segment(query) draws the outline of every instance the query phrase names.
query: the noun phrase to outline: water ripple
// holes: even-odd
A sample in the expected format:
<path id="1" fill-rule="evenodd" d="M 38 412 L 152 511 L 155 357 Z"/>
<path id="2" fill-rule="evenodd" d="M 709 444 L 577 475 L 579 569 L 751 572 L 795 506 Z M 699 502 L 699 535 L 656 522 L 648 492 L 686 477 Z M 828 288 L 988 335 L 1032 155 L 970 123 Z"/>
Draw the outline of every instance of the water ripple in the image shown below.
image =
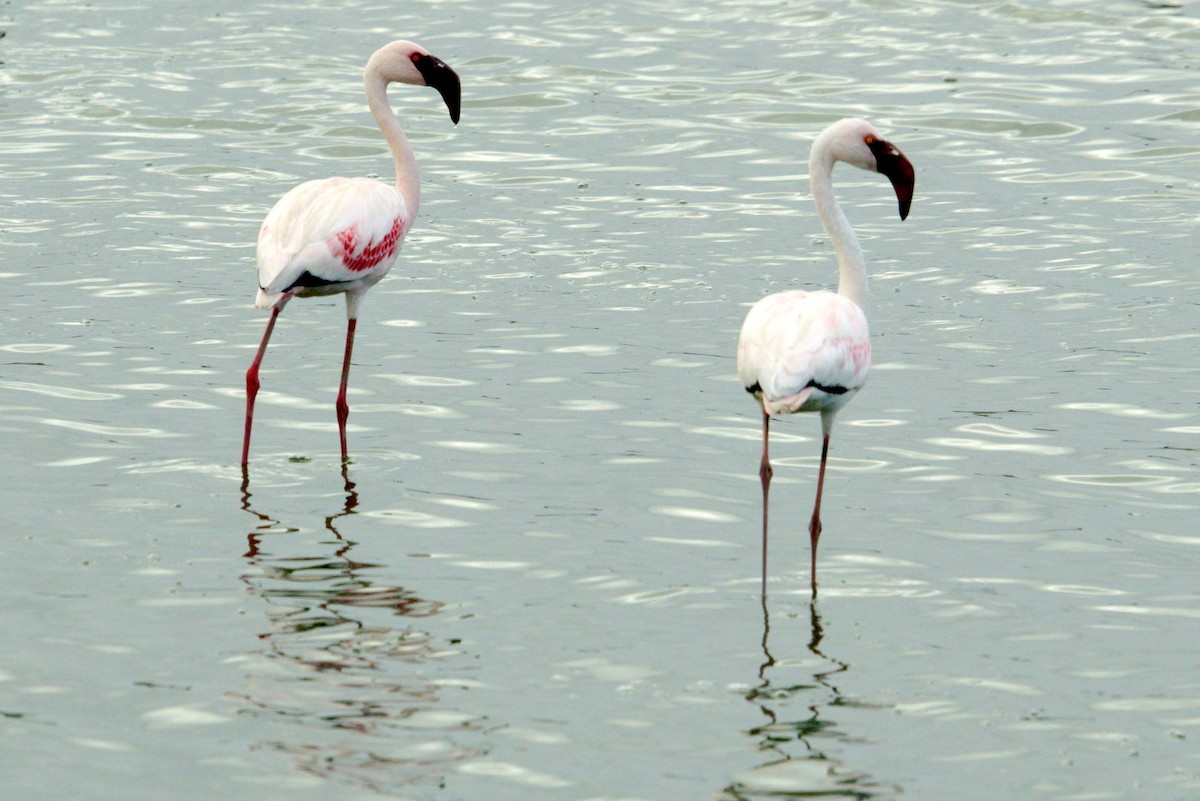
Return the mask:
<path id="1" fill-rule="evenodd" d="M 120 399 L 123 395 L 112 393 L 98 392 L 73 388 L 40 384 L 29 382 L 0 380 L 0 387 L 14 391 L 25 392 L 68 400 L 99 401 Z"/>
<path id="2" fill-rule="evenodd" d="M 996 797 L 1194 796 L 1195 691 L 1175 633 L 1193 622 L 1197 498 L 1194 306 L 1196 51 L 1200 26 L 1188 4 L 1004 0 L 845 4 L 443 2 L 413 30 L 464 77 L 463 125 L 453 127 L 430 92 L 391 92 L 422 167 L 423 210 L 396 268 L 366 304 L 351 382 L 351 465 L 340 476 L 331 404 L 345 319 L 335 298 L 289 305 L 266 369 L 300 380 L 266 384 L 263 426 L 290 450 L 257 455 L 247 479 L 235 468 L 246 370 L 264 321 L 252 308 L 254 236 L 271 201 L 299 181 L 339 173 L 391 177 L 386 148 L 362 103 L 360 69 L 371 41 L 404 33 L 408 11 L 354 2 L 333 26 L 317 5 L 180 5 L 169 19 L 140 1 L 94 5 L 51 2 L 13 10 L 3 41 L 0 238 L 6 253 L 1 427 L 12 452 L 3 501 L 21 547 L 9 551 L 5 714 L 29 731 L 12 745 L 11 793 L 115 795 L 107 753 L 157 787 L 192 778 L 231 800 L 296 789 L 326 795 L 497 797 L 535 793 L 617 798 L 631 789 L 595 755 L 631 754 L 643 797 L 968 797 L 984 777 Z M 838 169 L 838 192 L 871 263 L 876 369 L 867 391 L 840 415 L 827 497 L 821 605 L 809 609 L 805 537 L 777 536 L 770 643 L 756 598 L 761 422 L 735 382 L 732 356 L 745 303 L 774 290 L 832 286 L 837 272 L 806 181 L 807 145 L 823 124 L 849 114 L 870 117 L 912 157 L 919 179 L 912 217 L 902 224 L 879 177 Z M 804 526 L 817 461 L 819 426 L 809 418 L 773 425 L 777 519 Z M 139 728 L 177 728 L 218 761 L 175 775 Z M 62 771 L 38 771 L 66 723 L 78 729 Z M 153 677 L 124 694 L 82 693 L 121 674 Z M 220 670 L 194 671 L 169 641 L 196 655 L 223 654 Z M 121 735 L 95 735 L 133 708 L 147 715 Z"/>

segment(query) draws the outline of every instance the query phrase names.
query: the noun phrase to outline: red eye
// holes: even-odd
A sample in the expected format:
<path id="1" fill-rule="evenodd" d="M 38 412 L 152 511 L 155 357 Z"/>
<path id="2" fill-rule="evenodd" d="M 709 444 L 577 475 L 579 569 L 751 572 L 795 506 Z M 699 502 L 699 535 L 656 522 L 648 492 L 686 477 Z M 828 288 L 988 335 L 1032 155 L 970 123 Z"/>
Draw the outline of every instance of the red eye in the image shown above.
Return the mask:
<path id="1" fill-rule="evenodd" d="M 410 56 L 411 61 L 414 63 L 418 63 L 421 57 L 419 53 L 414 52 Z"/>

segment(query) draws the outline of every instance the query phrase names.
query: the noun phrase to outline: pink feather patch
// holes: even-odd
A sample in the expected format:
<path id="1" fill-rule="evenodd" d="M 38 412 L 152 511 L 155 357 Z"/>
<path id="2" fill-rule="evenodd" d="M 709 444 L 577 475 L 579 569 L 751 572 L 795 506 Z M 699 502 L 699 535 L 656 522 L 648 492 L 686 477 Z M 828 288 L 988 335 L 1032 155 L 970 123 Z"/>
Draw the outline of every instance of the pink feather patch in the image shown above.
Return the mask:
<path id="1" fill-rule="evenodd" d="M 369 270 L 395 255 L 398 243 L 403 233 L 403 219 L 397 216 L 388 232 L 379 242 L 367 246 L 359 250 L 358 233 L 358 226 L 352 226 L 338 233 L 335 237 L 331 237 L 327 242 L 334 257 L 339 259 L 348 270 L 358 272 Z"/>

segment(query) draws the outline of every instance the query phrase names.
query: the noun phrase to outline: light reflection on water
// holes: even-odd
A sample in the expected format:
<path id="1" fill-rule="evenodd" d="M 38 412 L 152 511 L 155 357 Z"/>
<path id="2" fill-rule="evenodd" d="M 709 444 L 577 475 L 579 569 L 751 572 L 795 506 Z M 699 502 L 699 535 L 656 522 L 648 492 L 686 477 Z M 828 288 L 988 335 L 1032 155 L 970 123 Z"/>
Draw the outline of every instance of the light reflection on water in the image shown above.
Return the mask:
<path id="1" fill-rule="evenodd" d="M 34 3 L 3 19 L 0 268 L 0 428 L 16 455 L 6 479 L 9 639 L 0 658 L 4 718 L 17 727 L 11 793 L 44 794 L 51 756 L 68 787 L 86 777 L 101 794 L 138 768 L 166 791 L 260 798 L 263 786 L 351 799 L 362 787 L 395 797 L 783 797 L 818 791 L 852 797 L 964 797 L 986 778 L 999 797 L 1195 796 L 1194 570 L 1196 498 L 1195 275 L 1195 13 L 1181 5 L 1112 2 L 851 3 L 837 9 L 741 2 L 598 6 L 434 2 L 418 18 L 355 2 L 336 18 L 317 5 L 254 9 L 208 1 L 160 15 L 144 5 Z M 781 494 L 770 650 L 758 646 L 756 418 L 732 375 L 732 346 L 745 305 L 768 291 L 831 282 L 830 253 L 811 211 L 803 160 L 812 132 L 842 114 L 866 114 L 902 141 L 920 171 L 913 218 L 897 226 L 871 181 L 838 172 L 839 189 L 872 262 L 877 370 L 840 425 L 831 460 L 821 608 L 806 606 L 803 521 L 815 473 L 816 421 L 786 420 L 776 431 Z M 262 324 L 249 305 L 253 232 L 275 196 L 305 177 L 386 172 L 386 150 L 365 115 L 356 76 L 370 44 L 399 34 L 419 37 L 465 76 L 464 125 L 448 132 L 419 93 L 392 93 L 420 157 L 426 201 L 397 271 L 368 298 L 350 405 L 354 487 L 332 462 L 341 306 L 317 301 L 288 308 L 267 366 L 263 444 L 244 503 L 234 462 L 242 377 Z M 173 766 L 163 748 L 197 757 Z"/>

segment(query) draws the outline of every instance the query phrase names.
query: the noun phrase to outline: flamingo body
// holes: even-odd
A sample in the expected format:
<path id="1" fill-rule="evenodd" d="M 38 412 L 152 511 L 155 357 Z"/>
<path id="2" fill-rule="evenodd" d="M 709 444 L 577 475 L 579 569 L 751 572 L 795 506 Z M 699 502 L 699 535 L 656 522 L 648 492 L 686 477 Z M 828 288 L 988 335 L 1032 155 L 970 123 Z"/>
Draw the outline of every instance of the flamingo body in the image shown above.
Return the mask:
<path id="1" fill-rule="evenodd" d="M 459 121 L 461 90 L 458 74 L 418 44 L 400 39 L 377 50 L 368 61 L 363 78 L 369 108 L 389 148 L 396 171 L 395 186 L 374 179 L 337 177 L 304 182 L 286 193 L 269 212 L 260 229 L 257 248 L 258 290 L 254 305 L 271 313 L 255 357 L 246 374 L 247 400 L 241 465 L 247 466 L 255 400 L 260 385 L 259 370 L 280 312 L 293 297 L 345 294 L 348 320 L 340 388 L 335 404 L 343 463 L 348 459 L 345 427 L 349 412 L 346 394 L 359 306 L 366 291 L 385 276 L 395 262 L 404 237 L 419 209 L 420 183 L 413 150 L 387 102 L 387 84 L 395 82 L 432 87 L 440 93 L 455 124 Z"/>
<path id="2" fill-rule="evenodd" d="M 285 194 L 269 212 L 260 230 L 257 251 L 259 289 L 255 303 L 258 308 L 271 309 L 288 291 L 300 297 L 362 292 L 381 280 L 393 266 L 406 233 L 408 216 L 403 197 L 396 187 L 374 179 L 336 177 L 302 183 Z"/>
<path id="3" fill-rule="evenodd" d="M 865 383 L 871 363 L 871 349 L 867 319 L 861 308 L 851 300 L 831 292 L 797 290 L 769 295 L 756 302 L 747 315 L 739 342 L 737 365 L 741 382 L 751 393 L 760 395 L 765 412 L 772 415 L 814 411 L 834 413 L 847 403 Z"/>
<path id="4" fill-rule="evenodd" d="M 915 184 L 912 164 L 866 120 L 845 118 L 827 127 L 814 141 L 809 163 L 809 173 L 819 217 L 833 245 L 839 267 L 838 291 L 788 291 L 765 296 L 752 306 L 743 323 L 738 341 L 737 371 L 745 389 L 759 401 L 763 423 L 763 444 L 759 470 L 763 501 L 762 591 L 766 596 L 768 493 L 773 472 L 768 455 L 769 426 L 772 415 L 806 412 L 820 412 L 823 437 L 815 500 L 810 525 L 812 593 L 816 595 L 816 552 L 821 529 L 820 508 L 832 426 L 835 415 L 864 386 L 871 364 L 871 347 L 867 317 L 867 272 L 859 242 L 832 191 L 832 173 L 836 161 L 888 176 L 898 197 L 901 220 L 907 217 Z"/>

